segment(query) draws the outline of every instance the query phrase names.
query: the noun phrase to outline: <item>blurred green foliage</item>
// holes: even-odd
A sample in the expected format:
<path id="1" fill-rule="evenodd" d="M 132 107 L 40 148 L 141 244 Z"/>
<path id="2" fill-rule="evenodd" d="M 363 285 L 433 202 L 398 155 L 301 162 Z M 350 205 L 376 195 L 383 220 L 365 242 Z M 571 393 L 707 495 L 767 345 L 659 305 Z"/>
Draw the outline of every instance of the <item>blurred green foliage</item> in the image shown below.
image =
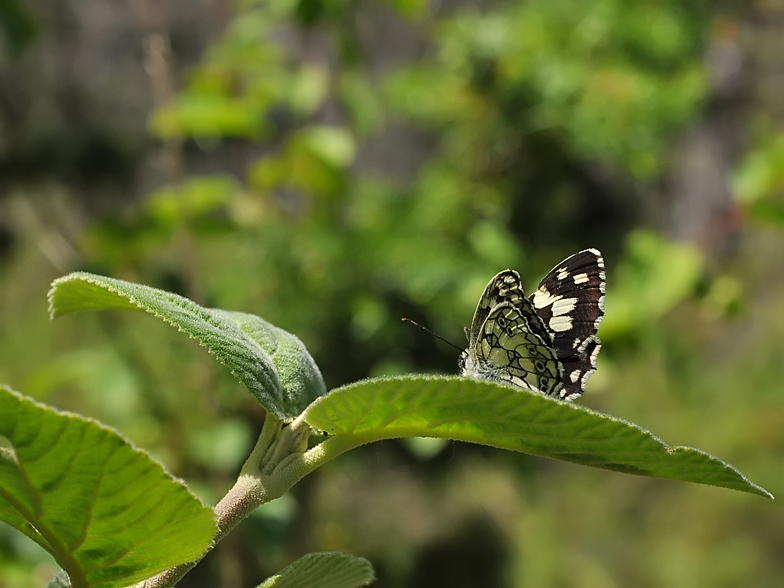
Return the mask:
<path id="1" fill-rule="evenodd" d="M 729 254 L 664 238 L 668 224 L 655 214 L 676 139 L 712 108 L 705 57 L 724 5 L 670 0 L 519 1 L 477 5 L 398 0 L 382 3 L 242 0 L 172 99 L 150 114 L 149 129 L 165 145 L 180 147 L 180 176 L 110 213 L 87 214 L 64 187 L 41 182 L 20 186 L 6 200 L 15 239 L 0 252 L 0 380 L 63 408 L 93 416 L 120 429 L 214 502 L 227 489 L 263 420 L 263 410 L 206 353 L 149 317 L 113 314 L 67 318 L 50 325 L 45 314 L 47 282 L 70 270 L 83 269 L 174 290 L 205 305 L 252 312 L 302 338 L 331 387 L 371 375 L 456 369 L 456 352 L 398 321 L 407 315 L 459 344 L 487 278 L 506 267 L 518 268 L 529 291 L 554 263 L 583 247 L 599 247 L 608 261 L 607 317 L 600 333 L 605 344 L 584 403 L 646 426 L 672 442 L 699 446 L 729 461 L 777 495 L 783 494 L 784 406 L 779 374 L 784 355 L 784 263 L 781 223 L 782 147 L 774 128 L 756 138 L 736 172 L 737 218 L 741 225 Z M 340 550 L 373 560 L 380 588 L 417 586 L 654 587 L 780 586 L 784 576 L 779 550 L 784 520 L 776 506 L 710 489 L 614 475 L 452 444 L 435 456 L 390 442 L 348 455 L 299 485 L 284 507 L 257 513 L 195 571 L 192 582 L 252 586 L 308 550 Z M 0 585 L 28 586 L 41 558 L 2 535 Z M 381 57 L 375 45 L 391 37 L 416 48 Z"/>
<path id="2" fill-rule="evenodd" d="M 780 227 L 784 224 L 784 163 L 784 134 L 773 134 L 769 131 L 764 133 L 753 149 L 748 153 L 736 172 L 734 179 L 735 190 L 739 201 L 751 218 L 762 223 Z"/>
<path id="3" fill-rule="evenodd" d="M 3 0 L 0 4 L 0 30 L 3 34 L 2 38 L 4 46 L 13 54 L 18 55 L 30 44 L 36 35 L 37 29 L 32 16 L 25 8 L 23 3 L 18 0 Z"/>
<path id="4" fill-rule="evenodd" d="M 515 164 L 520 157 L 521 137 L 548 135 L 574 158 L 604 160 L 621 166 L 637 176 L 648 177 L 659 170 L 669 132 L 688 119 L 705 96 L 708 80 L 700 59 L 706 32 L 703 10 L 698 3 L 685 8 L 675 2 L 626 2 L 617 0 L 548 2 L 547 0 L 506 4 L 484 15 L 476 13 L 459 14 L 440 24 L 436 38 L 439 48 L 437 62 L 403 71 L 392 88 L 393 103 L 406 113 L 450 129 L 444 155 L 460 165 L 477 159 L 465 156 L 483 152 L 502 156 L 482 159 L 471 169 L 484 178 L 485 173 L 509 171 L 494 169 L 499 163 Z"/>

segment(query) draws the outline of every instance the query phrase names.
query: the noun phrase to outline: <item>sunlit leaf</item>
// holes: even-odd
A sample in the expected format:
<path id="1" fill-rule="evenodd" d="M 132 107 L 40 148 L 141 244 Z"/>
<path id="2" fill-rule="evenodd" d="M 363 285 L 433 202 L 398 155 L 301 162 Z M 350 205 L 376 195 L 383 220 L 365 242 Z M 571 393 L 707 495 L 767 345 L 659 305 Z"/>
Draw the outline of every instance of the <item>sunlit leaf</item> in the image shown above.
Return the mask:
<path id="1" fill-rule="evenodd" d="M 205 308 L 186 298 L 172 293 L 142 285 L 82 272 L 77 272 L 56 280 L 49 293 L 50 315 L 54 318 L 70 312 L 114 309 L 143 310 L 154 315 L 196 339 L 248 387 L 265 409 L 286 421 L 293 420 L 311 401 L 325 393 L 325 386 L 318 368 L 300 340 L 293 335 L 268 323 L 256 315 Z"/>
<path id="2" fill-rule="evenodd" d="M 212 510 L 199 502 L 182 483 L 175 480 L 145 453 L 135 448 L 113 430 L 80 416 L 60 412 L 0 386 L 0 436 L 6 442 L 0 453 L 0 519 L 19 530 L 48 550 L 67 573 L 74 588 L 93 587 L 107 588 L 127 586 L 178 564 L 197 559 L 209 548 L 216 530 Z"/>
<path id="3" fill-rule="evenodd" d="M 493 446 L 615 471 L 725 487 L 772 498 L 766 490 L 750 482 L 734 467 L 700 450 L 688 447 L 672 447 L 637 425 L 593 411 L 576 404 L 559 401 L 540 394 L 489 382 L 455 377 L 408 376 L 367 380 L 334 390 L 308 408 L 304 417 L 311 426 L 332 436 L 325 443 L 333 443 L 345 448 L 383 439 L 414 436 L 439 437 Z"/>

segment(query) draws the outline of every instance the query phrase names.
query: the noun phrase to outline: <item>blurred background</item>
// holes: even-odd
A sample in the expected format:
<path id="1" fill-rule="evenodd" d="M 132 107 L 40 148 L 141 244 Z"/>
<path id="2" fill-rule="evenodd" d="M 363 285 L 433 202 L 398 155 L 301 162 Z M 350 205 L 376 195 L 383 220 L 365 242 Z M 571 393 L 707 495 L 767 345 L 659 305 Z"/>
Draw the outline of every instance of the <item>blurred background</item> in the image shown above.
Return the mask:
<path id="1" fill-rule="evenodd" d="M 117 312 L 74 315 L 50 323 L 45 302 L 50 281 L 73 270 L 86 270 L 171 290 L 209 306 L 254 313 L 302 338 L 331 388 L 370 376 L 417 372 L 456 373 L 457 351 L 399 320 L 406 315 L 460 345 L 483 286 L 501 268 L 517 268 L 529 292 L 552 265 L 583 247 L 601 248 L 609 268 L 599 368 L 580 403 L 646 426 L 669 443 L 697 446 L 728 461 L 782 499 L 784 488 L 784 1 L 574 0 L 234 0 L 5 0 L 0 5 L 0 381 L 51 405 L 91 416 L 121 430 L 213 505 L 230 486 L 265 417 L 253 397 L 197 344 L 149 315 Z M 784 514 L 778 503 L 731 491 L 607 472 L 466 444 L 411 440 L 372 444 L 332 461 L 242 524 L 181 583 L 182 587 L 250 587 L 310 550 L 339 550 L 371 559 L 378 573 L 377 588 L 449 588 L 779 587 L 784 585 Z M 45 553 L 4 525 L 0 530 L 0 588 L 45 586 L 55 566 Z"/>

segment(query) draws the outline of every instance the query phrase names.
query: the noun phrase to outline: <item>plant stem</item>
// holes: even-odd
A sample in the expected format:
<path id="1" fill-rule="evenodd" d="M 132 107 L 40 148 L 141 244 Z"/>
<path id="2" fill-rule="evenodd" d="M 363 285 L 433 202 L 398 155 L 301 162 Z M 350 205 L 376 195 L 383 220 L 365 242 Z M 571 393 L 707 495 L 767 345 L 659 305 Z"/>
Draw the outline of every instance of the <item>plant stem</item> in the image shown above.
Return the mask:
<path id="1" fill-rule="evenodd" d="M 268 415 L 256 445 L 245 463 L 235 484 L 214 508 L 217 528 L 211 549 L 254 510 L 259 506 L 283 495 L 298 481 L 322 462 L 315 463 L 310 467 L 298 467 L 304 454 L 311 429 L 303 418 L 298 418 L 287 427 L 282 429 L 282 422 Z M 191 569 L 197 564 L 198 559 L 169 569 L 138 585 L 137 588 L 172 588 Z"/>
<path id="2" fill-rule="evenodd" d="M 282 422 L 268 415 L 256 445 L 242 468 L 236 483 L 214 508 L 217 530 L 210 550 L 254 510 L 263 504 L 283 495 L 301 479 L 328 461 L 343 453 L 360 445 L 377 440 L 377 436 L 361 436 L 346 434 L 331 437 L 306 451 L 308 437 L 312 431 L 302 414 L 288 426 L 282 429 Z M 191 569 L 197 564 L 198 560 L 171 568 L 144 582 L 137 584 L 135 588 L 172 588 Z"/>

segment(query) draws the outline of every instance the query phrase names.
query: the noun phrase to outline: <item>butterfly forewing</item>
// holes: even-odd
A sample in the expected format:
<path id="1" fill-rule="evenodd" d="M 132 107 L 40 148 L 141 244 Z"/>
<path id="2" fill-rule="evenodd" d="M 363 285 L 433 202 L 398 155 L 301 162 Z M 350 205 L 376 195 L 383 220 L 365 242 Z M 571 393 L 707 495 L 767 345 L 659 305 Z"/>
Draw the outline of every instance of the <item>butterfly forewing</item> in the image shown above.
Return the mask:
<path id="1" fill-rule="evenodd" d="M 502 302 L 507 301 L 515 305 L 525 298 L 519 274 L 513 270 L 505 270 L 500 272 L 490 280 L 485 288 L 476 308 L 469 331 L 469 348 L 474 347 L 478 337 L 482 331 L 482 326 L 493 308 Z"/>
<path id="2" fill-rule="evenodd" d="M 596 368 L 596 360 L 600 347 L 596 333 L 604 315 L 605 271 L 603 258 L 596 249 L 588 249 L 573 255 L 560 263 L 548 273 L 530 298 L 536 311 L 552 336 L 555 352 L 563 366 L 565 384 L 560 392 L 561 398 L 573 398 L 583 393 L 587 381 Z"/>

